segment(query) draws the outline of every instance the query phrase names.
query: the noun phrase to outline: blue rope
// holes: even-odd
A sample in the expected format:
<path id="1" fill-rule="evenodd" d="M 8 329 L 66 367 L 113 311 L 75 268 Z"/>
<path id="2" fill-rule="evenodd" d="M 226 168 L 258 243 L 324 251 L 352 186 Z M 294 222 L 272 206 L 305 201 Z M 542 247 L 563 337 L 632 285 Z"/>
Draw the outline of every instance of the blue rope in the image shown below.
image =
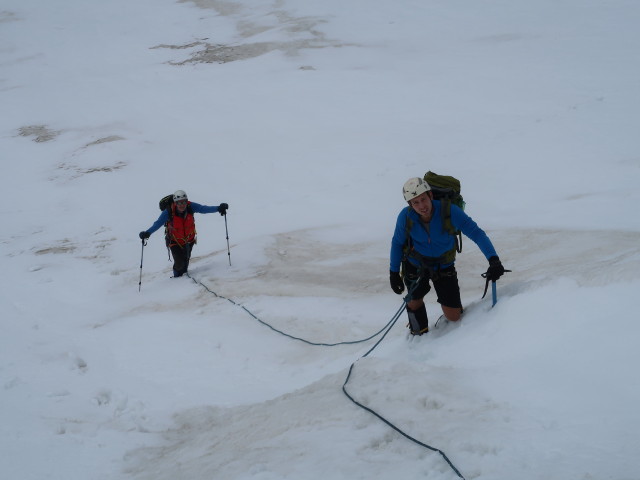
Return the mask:
<path id="1" fill-rule="evenodd" d="M 409 435 L 372 409 L 364 405 L 356 400 L 347 392 L 346 387 L 350 379 L 356 362 L 353 362 L 350 367 L 346 378 L 342 387 L 343 392 L 354 404 L 372 414 L 394 430 L 412 442 L 422 447 L 438 453 L 442 456 L 451 469 L 455 472 L 458 477 L 465 480 L 464 476 L 460 472 L 453 464 L 447 456 L 442 450 L 431 446 Z M 419 278 L 414 281 L 409 289 L 407 294 L 404 298 L 403 304 L 400 310 L 395 314 L 390 323 L 387 330 L 381 338 L 375 343 L 371 349 L 364 354 L 361 358 L 367 357 L 382 341 L 386 336 L 397 321 L 405 308 L 407 303 L 411 300 L 411 295 L 419 283 Z"/>
<path id="2" fill-rule="evenodd" d="M 186 275 L 195 283 L 201 286 L 210 293 L 217 297 L 228 301 L 234 305 L 239 307 L 256 320 L 263 325 L 280 334 L 289 338 L 314 346 L 319 346 L 330 347 L 342 345 L 347 345 L 363 343 L 372 339 L 379 335 L 395 322 L 394 318 L 400 315 L 404 309 L 405 305 L 403 304 L 399 311 L 396 314 L 384 327 L 375 333 L 363 339 L 358 340 L 329 343 L 313 342 L 287 333 L 274 327 L 260 318 L 244 306 L 239 304 L 232 300 L 217 293 L 201 282 L 192 277 L 187 273 Z"/>
<path id="3" fill-rule="evenodd" d="M 355 362 L 350 366 L 348 374 L 342 387 L 344 393 L 354 404 L 372 414 L 394 430 L 412 442 L 422 447 L 438 453 L 442 456 L 447 463 L 457 476 L 463 480 L 465 479 L 458 469 L 453 464 L 447 456 L 442 450 L 431 446 L 409 435 L 372 409 L 355 400 L 346 390 L 346 386 L 349 381 L 355 365 Z M 369 352 L 362 357 L 363 359 Z"/>

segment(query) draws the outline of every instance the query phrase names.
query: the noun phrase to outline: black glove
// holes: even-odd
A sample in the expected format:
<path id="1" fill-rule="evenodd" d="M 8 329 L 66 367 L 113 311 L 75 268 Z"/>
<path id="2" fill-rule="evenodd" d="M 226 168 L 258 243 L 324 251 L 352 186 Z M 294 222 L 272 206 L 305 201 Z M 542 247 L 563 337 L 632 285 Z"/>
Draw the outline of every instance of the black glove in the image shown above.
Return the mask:
<path id="1" fill-rule="evenodd" d="M 401 277 L 399 272 L 396 272 L 390 271 L 390 284 L 393 291 L 397 294 L 401 294 L 404 290 L 404 283 Z"/>
<path id="2" fill-rule="evenodd" d="M 484 276 L 489 281 L 496 281 L 506 272 L 498 256 L 493 256 L 489 258 L 489 267 L 487 271 Z"/>
<path id="3" fill-rule="evenodd" d="M 147 239 L 149 238 L 151 234 L 147 231 L 143 231 L 139 233 L 139 238 L 143 240 Z"/>
<path id="4" fill-rule="evenodd" d="M 226 215 L 226 211 L 229 207 L 230 206 L 226 203 L 221 203 L 218 208 L 218 212 L 223 216 Z"/>

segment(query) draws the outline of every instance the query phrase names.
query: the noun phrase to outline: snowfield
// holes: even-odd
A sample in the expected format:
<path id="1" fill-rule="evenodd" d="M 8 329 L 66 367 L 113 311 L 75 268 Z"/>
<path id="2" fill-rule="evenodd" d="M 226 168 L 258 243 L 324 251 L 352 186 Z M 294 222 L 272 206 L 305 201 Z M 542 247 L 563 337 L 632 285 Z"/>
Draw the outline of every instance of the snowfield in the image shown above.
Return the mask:
<path id="1" fill-rule="evenodd" d="M 631 1 L 443 2 L 200 0 L 22 2 L 6 0 L 0 10 L 0 138 L 3 178 L 0 245 L 4 274 L 0 280 L 0 471 L 6 480 L 407 479 L 639 480 L 640 446 L 640 349 L 635 297 L 640 290 L 640 147 L 637 131 L 640 102 L 640 37 L 637 26 L 640 4 Z M 389 246 L 405 180 L 431 170 L 461 178 L 468 212 L 489 235 L 509 273 L 498 282 L 498 304 L 482 296 L 487 261 L 466 237 L 457 262 L 465 314 L 462 320 L 414 338 L 407 335 L 405 312 L 372 351 L 403 302 L 388 286 Z M 226 219 L 216 214 L 196 216 L 199 236 L 188 277 L 173 280 L 161 230 L 143 247 L 137 235 L 159 216 L 158 199 L 177 189 L 185 189 L 194 202 L 231 205 Z M 411 441 L 348 399 L 342 390 L 352 364 L 347 393 L 428 448 Z M 425 298 L 432 326 L 440 314 L 432 292 Z"/>

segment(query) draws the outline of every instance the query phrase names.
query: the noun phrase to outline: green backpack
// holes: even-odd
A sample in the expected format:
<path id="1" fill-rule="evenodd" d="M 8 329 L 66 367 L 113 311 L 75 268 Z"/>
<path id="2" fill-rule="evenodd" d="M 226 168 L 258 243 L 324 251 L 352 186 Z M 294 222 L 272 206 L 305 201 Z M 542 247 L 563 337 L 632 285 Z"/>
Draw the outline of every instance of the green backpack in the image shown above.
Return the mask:
<path id="1" fill-rule="evenodd" d="M 456 250 L 459 254 L 462 250 L 462 233 L 454 227 L 451 222 L 451 205 L 453 204 L 464 210 L 466 204 L 461 194 L 461 184 L 459 180 L 453 176 L 439 175 L 429 170 L 424 176 L 424 180 L 428 183 L 431 188 L 433 199 L 441 201 L 443 226 L 444 230 L 454 236 L 456 241 Z"/>

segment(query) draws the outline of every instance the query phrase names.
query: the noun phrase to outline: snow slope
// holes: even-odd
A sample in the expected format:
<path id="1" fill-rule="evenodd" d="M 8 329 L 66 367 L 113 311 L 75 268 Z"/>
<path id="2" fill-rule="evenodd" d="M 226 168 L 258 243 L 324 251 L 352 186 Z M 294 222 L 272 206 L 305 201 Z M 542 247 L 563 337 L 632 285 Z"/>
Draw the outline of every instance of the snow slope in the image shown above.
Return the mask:
<path id="1" fill-rule="evenodd" d="M 6 479 L 259 479 L 458 478 L 440 454 L 414 444 L 350 401 L 341 390 L 350 366 L 349 393 L 416 439 L 444 452 L 465 479 L 638 479 L 640 386 L 635 367 L 640 360 L 635 296 L 640 287 L 639 145 L 637 136 L 640 70 L 637 2 L 564 1 L 324 2 L 245 0 L 63 2 L 5 0 L 0 11 L 0 138 L 4 195 L 0 249 L 5 273 L 0 280 L 0 470 Z M 388 287 L 388 249 L 404 180 L 429 170 L 461 177 L 468 213 L 488 232 L 510 274 L 498 283 L 498 305 L 480 299 L 486 260 L 469 240 L 457 264 L 466 313 L 462 322 L 419 338 L 407 338 L 404 313 L 375 350 L 363 358 L 376 341 L 320 347 L 281 334 L 260 323 L 315 344 L 361 340 L 384 328 L 403 302 Z M 217 214 L 197 217 L 199 239 L 188 278 L 172 279 L 160 231 L 143 248 L 136 234 L 158 218 L 157 200 L 180 187 L 200 204 L 230 203 L 227 223 Z M 428 313 L 434 323 L 440 309 L 429 294 Z"/>

